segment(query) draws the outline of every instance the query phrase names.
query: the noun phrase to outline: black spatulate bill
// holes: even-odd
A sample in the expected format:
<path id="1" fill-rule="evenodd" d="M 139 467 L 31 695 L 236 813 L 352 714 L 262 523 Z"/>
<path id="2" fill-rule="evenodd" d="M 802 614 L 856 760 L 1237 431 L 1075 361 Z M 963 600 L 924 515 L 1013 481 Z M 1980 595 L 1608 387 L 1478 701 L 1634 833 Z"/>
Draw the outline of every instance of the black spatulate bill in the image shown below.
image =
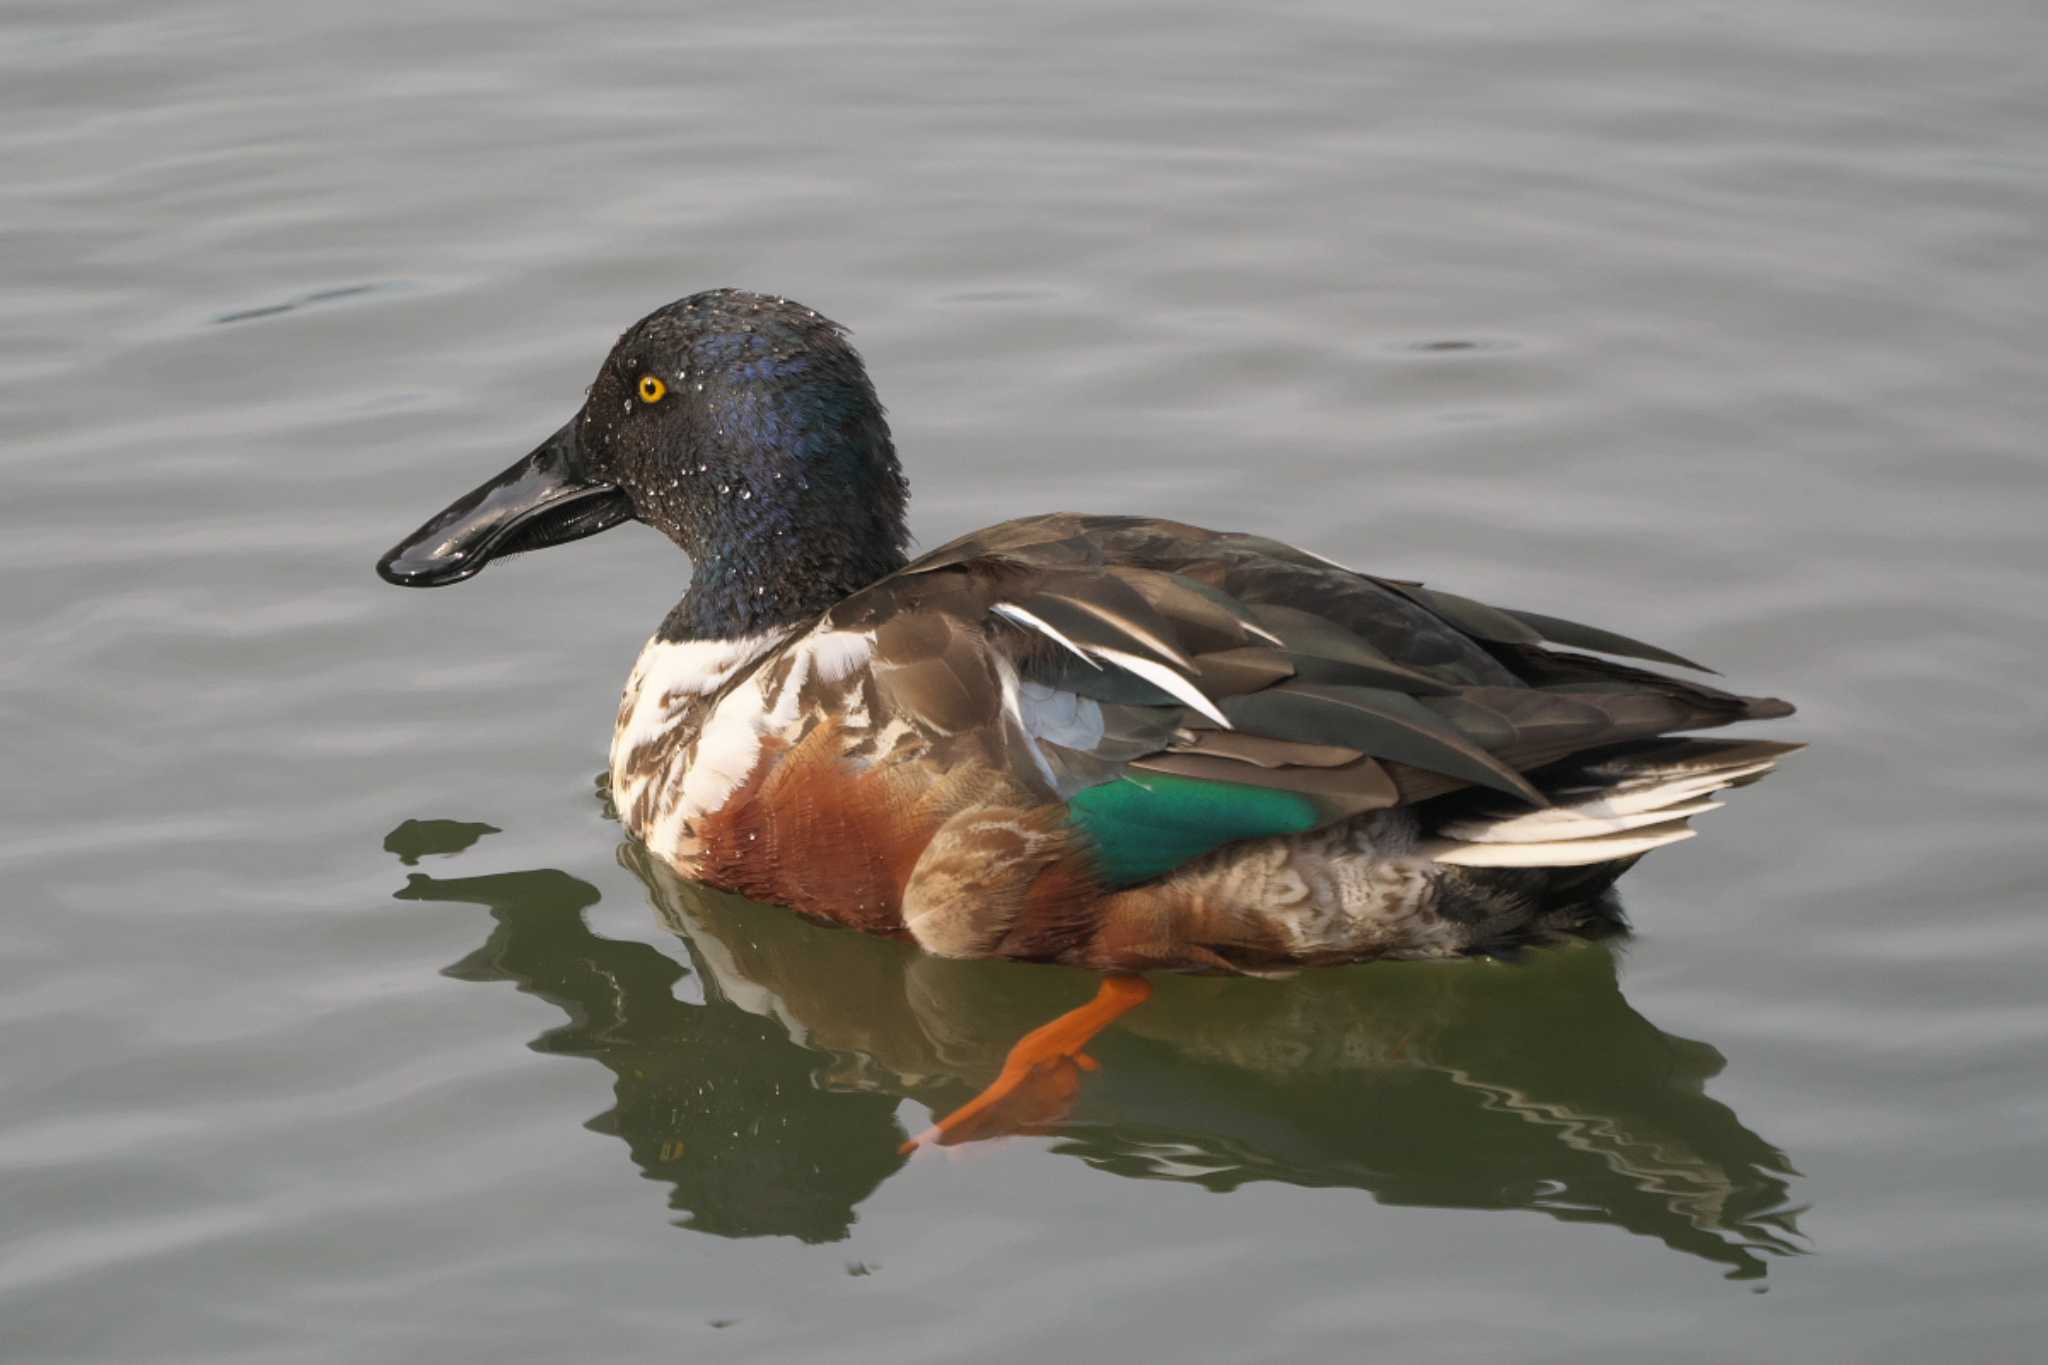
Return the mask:
<path id="1" fill-rule="evenodd" d="M 576 431 L 578 420 L 572 420 L 535 450 L 486 483 L 459 498 L 386 553 L 377 563 L 378 574 L 392 584 L 415 587 L 443 586 L 471 577 L 493 558 L 579 539 L 633 518 L 632 502 L 623 490 L 590 476 L 578 451 Z"/>

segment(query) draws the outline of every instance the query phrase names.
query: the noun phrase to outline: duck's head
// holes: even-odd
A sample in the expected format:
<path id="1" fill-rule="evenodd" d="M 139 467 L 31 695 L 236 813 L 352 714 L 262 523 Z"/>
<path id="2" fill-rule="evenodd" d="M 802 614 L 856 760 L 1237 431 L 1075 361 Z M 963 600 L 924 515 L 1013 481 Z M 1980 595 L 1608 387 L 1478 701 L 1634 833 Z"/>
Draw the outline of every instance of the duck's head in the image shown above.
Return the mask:
<path id="1" fill-rule="evenodd" d="M 842 328 L 816 312 L 781 298 L 728 289 L 693 295 L 654 312 L 622 335 L 600 369 L 581 410 L 532 453 L 447 507 L 386 554 L 376 566 L 386 581 L 405 586 L 436 587 L 470 578 L 494 558 L 578 539 L 635 518 L 659 529 L 689 554 L 695 566 L 690 589 L 663 629 L 676 638 L 729 638 L 802 619 L 903 565 L 907 489 L 874 388 Z"/>

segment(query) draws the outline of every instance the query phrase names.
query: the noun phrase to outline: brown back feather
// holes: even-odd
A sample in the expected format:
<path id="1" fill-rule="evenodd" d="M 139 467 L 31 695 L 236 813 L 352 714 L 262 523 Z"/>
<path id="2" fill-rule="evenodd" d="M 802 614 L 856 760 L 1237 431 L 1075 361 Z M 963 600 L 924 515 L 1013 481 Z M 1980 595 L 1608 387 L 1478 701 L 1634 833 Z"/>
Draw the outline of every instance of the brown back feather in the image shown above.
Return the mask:
<path id="1" fill-rule="evenodd" d="M 1055 754 L 1063 787 L 1112 778 L 1124 766 L 1300 792 L 1329 819 L 1481 785 L 1542 802 L 1524 774 L 1579 752 L 1790 711 L 1775 699 L 1742 697 L 1626 664 L 1550 648 L 1558 642 L 1684 665 L 1679 656 L 1607 630 L 1494 606 L 1411 582 L 1362 576 L 1275 541 L 1154 519 L 1053 514 L 1000 524 L 949 543 L 833 610 L 834 623 L 877 625 L 877 677 L 889 706 L 935 736 L 1006 731 L 999 674 L 989 659 L 998 655 L 1023 678 L 1097 700 L 1109 722 L 1100 752 Z M 1207 696 L 1236 728 L 1223 731 L 1159 680 L 1115 666 L 1103 650 L 1168 669 Z M 1020 784 L 1058 796 L 1015 735 L 997 755 Z"/>

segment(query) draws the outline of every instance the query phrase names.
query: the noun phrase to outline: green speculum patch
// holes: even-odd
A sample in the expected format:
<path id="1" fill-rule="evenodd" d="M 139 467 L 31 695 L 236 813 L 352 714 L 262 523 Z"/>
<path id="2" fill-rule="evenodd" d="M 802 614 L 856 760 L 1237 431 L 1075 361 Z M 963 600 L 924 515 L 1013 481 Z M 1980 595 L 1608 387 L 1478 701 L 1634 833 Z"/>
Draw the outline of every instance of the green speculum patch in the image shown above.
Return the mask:
<path id="1" fill-rule="evenodd" d="M 1070 816 L 1096 843 L 1105 880 L 1113 886 L 1126 886 L 1157 877 L 1226 843 L 1242 839 L 1303 832 L 1314 827 L 1319 819 L 1313 801 L 1299 793 L 1157 773 L 1135 772 L 1076 794 L 1067 804 Z"/>

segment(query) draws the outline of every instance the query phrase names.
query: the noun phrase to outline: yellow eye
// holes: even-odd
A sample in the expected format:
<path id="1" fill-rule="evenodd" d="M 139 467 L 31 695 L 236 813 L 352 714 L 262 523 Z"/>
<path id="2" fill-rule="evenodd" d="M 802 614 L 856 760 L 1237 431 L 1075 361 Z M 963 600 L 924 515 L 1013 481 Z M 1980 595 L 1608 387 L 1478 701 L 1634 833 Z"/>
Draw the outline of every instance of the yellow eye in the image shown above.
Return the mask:
<path id="1" fill-rule="evenodd" d="M 642 401 L 651 404 L 660 401 L 668 391 L 665 382 L 653 374 L 645 374 L 639 380 L 637 388 L 638 395 Z"/>

